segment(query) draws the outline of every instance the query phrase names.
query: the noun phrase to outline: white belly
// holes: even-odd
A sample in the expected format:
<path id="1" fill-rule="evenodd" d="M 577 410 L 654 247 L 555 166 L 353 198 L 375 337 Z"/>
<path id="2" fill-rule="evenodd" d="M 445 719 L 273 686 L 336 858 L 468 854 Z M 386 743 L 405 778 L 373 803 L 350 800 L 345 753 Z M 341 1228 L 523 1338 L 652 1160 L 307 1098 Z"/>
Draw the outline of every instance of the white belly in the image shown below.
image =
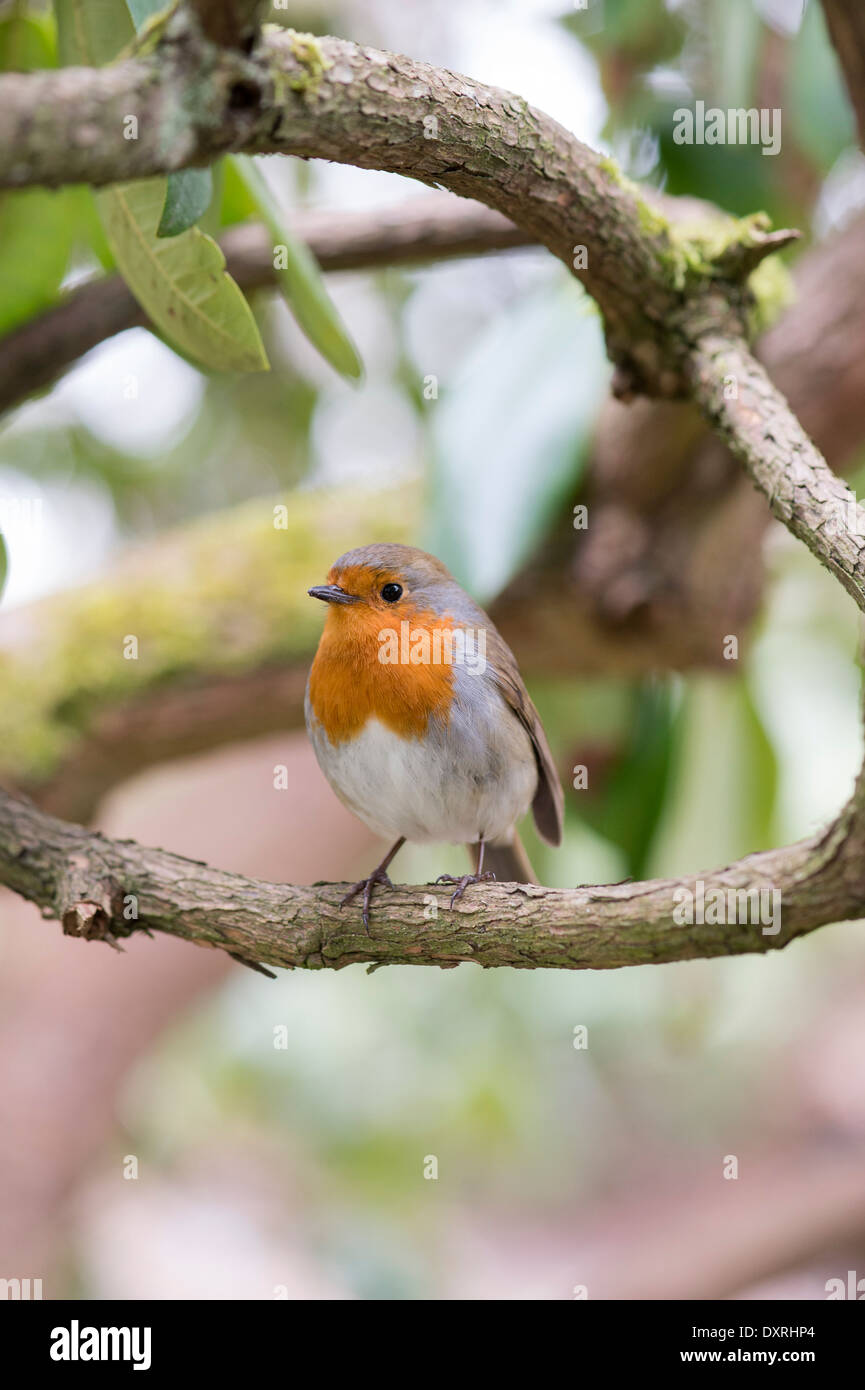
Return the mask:
<path id="1" fill-rule="evenodd" d="M 482 839 L 492 842 L 507 842 L 516 821 L 528 810 L 537 786 L 537 768 L 530 737 L 496 691 L 490 690 L 490 700 L 474 701 L 471 713 L 454 707 L 446 729 L 432 728 L 424 739 L 404 739 L 372 717 L 355 739 L 333 745 L 308 710 L 308 728 L 320 765 L 337 795 L 362 821 L 382 836 L 420 842 L 472 843 Z"/>

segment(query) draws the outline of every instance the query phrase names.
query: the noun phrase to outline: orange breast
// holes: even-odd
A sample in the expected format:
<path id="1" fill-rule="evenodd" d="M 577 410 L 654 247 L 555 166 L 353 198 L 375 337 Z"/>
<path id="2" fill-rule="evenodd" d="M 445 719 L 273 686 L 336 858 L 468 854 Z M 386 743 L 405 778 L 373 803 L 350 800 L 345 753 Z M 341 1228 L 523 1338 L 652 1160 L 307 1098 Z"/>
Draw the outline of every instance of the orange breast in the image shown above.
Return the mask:
<path id="1" fill-rule="evenodd" d="M 322 637 L 311 669 L 309 688 L 311 708 L 333 744 L 355 738 L 372 716 L 402 737 L 422 736 L 432 715 L 447 719 L 453 687 L 453 666 L 444 662 L 380 661 L 380 654 L 385 648 L 380 636 L 385 629 L 393 629 L 399 643 L 401 615 L 389 624 L 383 614 L 364 605 L 329 608 Z M 450 628 L 453 620 L 430 613 L 417 613 L 409 618 L 411 636 L 426 631 L 429 635 Z"/>

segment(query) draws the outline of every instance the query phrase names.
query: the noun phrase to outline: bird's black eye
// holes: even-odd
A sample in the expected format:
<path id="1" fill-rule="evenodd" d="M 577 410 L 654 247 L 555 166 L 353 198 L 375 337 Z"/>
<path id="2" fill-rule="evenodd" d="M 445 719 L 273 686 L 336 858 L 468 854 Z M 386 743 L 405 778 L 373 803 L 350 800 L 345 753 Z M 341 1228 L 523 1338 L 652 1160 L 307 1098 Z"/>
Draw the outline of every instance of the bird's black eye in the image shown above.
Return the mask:
<path id="1" fill-rule="evenodd" d="M 381 597 L 387 602 L 391 603 L 395 602 L 402 596 L 403 590 L 402 586 L 396 583 L 391 582 L 384 585 L 381 591 Z"/>

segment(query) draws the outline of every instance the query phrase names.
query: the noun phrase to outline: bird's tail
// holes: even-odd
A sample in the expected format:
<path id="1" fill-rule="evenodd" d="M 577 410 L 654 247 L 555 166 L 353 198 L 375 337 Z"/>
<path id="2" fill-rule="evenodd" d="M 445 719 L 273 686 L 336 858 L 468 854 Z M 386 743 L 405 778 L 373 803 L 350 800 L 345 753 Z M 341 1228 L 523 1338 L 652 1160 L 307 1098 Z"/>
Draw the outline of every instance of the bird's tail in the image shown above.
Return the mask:
<path id="1" fill-rule="evenodd" d="M 485 848 L 484 869 L 493 871 L 498 881 L 537 884 L 536 876 L 518 834 L 514 831 L 512 841 L 507 844 L 498 844 L 488 843 Z M 476 860 L 478 846 L 472 846 Z"/>

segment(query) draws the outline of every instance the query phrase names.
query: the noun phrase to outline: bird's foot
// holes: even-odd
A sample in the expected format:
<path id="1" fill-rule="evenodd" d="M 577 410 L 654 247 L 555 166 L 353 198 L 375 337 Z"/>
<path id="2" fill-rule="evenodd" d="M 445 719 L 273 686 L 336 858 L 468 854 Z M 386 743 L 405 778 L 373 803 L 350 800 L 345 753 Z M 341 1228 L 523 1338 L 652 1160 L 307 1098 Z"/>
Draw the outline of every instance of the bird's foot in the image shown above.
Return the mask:
<path id="1" fill-rule="evenodd" d="M 492 870 L 481 873 L 467 874 L 460 877 L 445 874 L 436 879 L 436 884 L 449 884 L 456 885 L 455 890 L 450 899 L 450 907 L 463 896 L 467 887 L 473 884 L 490 881 L 495 881 L 496 875 Z"/>
<path id="2" fill-rule="evenodd" d="M 383 867 L 379 865 L 368 878 L 357 881 L 341 901 L 340 908 L 351 901 L 360 893 L 363 893 L 363 905 L 362 918 L 365 928 L 369 932 L 369 911 L 373 891 L 376 884 L 380 884 L 387 887 L 393 888 L 392 882 Z"/>

